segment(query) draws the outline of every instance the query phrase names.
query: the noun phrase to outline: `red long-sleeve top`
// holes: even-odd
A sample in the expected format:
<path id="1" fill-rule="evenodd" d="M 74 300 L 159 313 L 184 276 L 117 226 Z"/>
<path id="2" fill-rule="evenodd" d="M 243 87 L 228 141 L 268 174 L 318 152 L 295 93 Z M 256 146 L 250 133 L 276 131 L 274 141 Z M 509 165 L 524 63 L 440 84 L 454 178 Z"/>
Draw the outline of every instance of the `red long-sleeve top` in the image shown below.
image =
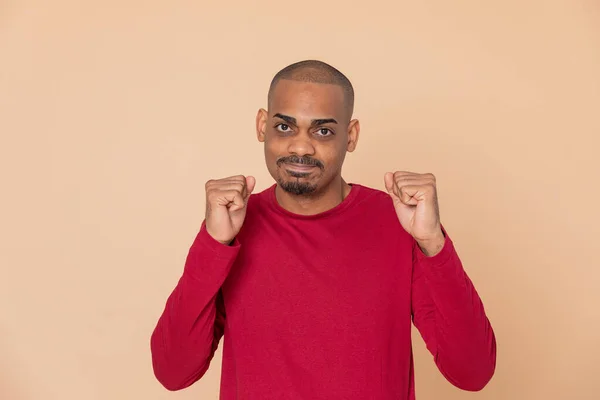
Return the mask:
<path id="1" fill-rule="evenodd" d="M 205 374 L 222 339 L 223 353 L 220 394 L 221 400 L 316 399 L 384 400 L 415 399 L 414 376 L 411 340 L 411 323 L 415 324 L 441 373 L 454 385 L 468 391 L 481 390 L 493 376 L 496 360 L 495 337 L 481 300 L 465 271 L 448 233 L 442 251 L 430 258 L 424 255 L 414 240 L 400 225 L 388 193 L 353 183 L 350 194 L 337 207 L 317 215 L 307 216 L 293 214 L 280 206 L 275 197 L 275 185 L 250 197 L 244 226 L 231 246 L 222 245 L 209 236 L 203 223 L 189 250 L 182 275 L 168 300 L 151 338 L 153 368 L 157 378 L 168 390 L 179 390 L 191 385 Z"/>

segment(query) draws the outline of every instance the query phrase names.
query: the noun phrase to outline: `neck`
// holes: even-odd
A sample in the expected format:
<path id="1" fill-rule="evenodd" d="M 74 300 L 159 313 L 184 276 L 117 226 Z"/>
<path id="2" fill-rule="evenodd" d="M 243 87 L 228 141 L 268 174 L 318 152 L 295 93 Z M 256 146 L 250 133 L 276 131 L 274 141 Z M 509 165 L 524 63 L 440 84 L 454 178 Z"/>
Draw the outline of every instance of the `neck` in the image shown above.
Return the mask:
<path id="1" fill-rule="evenodd" d="M 329 210 L 340 204 L 350 192 L 351 186 L 344 181 L 340 176 L 339 178 L 326 187 L 319 191 L 308 195 L 294 195 L 285 191 L 277 184 L 275 192 L 276 198 L 280 206 L 290 212 L 301 215 L 315 215 Z"/>

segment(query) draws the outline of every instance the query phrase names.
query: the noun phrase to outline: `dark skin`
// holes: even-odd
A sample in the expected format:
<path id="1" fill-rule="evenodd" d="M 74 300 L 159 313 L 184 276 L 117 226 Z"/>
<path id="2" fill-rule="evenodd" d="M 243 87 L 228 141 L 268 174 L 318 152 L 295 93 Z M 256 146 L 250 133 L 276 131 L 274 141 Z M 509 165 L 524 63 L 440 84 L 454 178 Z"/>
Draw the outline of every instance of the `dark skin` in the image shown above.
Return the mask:
<path id="1" fill-rule="evenodd" d="M 256 116 L 257 139 L 264 144 L 265 157 L 268 170 L 277 183 L 276 196 L 280 205 L 291 212 L 303 215 L 314 215 L 328 210 L 340 204 L 352 188 L 344 180 L 341 175 L 346 153 L 354 151 L 358 141 L 360 129 L 359 121 L 353 118 L 345 102 L 344 92 L 339 85 L 280 80 L 272 93 L 268 111 L 260 108 Z"/>

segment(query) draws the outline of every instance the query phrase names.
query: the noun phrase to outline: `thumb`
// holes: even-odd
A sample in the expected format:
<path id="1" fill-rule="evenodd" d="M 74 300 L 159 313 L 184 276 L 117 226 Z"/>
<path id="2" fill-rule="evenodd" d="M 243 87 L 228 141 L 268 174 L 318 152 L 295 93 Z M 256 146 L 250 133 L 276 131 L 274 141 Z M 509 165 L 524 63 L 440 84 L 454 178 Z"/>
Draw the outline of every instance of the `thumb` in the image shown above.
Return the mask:
<path id="1" fill-rule="evenodd" d="M 394 182 L 393 179 L 393 175 L 391 172 L 387 172 L 384 176 L 384 181 L 386 189 L 390 195 L 395 195 L 393 189 Z"/>
<path id="2" fill-rule="evenodd" d="M 255 188 L 256 180 L 253 176 L 247 176 L 246 179 L 246 198 L 248 198 Z"/>

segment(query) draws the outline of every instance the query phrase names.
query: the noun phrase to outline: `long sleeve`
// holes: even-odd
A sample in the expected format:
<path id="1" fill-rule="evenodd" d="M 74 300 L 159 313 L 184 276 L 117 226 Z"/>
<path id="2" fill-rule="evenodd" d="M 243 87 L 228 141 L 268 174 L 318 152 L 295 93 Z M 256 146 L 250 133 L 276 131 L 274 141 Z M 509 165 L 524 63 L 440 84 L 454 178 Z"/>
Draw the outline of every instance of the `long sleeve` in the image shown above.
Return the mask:
<path id="1" fill-rule="evenodd" d="M 460 389 L 471 391 L 478 391 L 484 388 L 493 376 L 496 364 L 496 342 L 494 333 L 486 314 L 481 300 L 474 286 L 464 270 L 452 241 L 444 230 L 447 238 L 443 248 L 437 255 L 426 257 L 415 242 L 413 249 L 413 269 L 412 304 L 413 321 L 423 338 L 428 349 L 431 353 L 439 370 L 448 381 Z"/>
<path id="2" fill-rule="evenodd" d="M 151 336 L 150 343 L 154 373 L 159 382 L 169 390 L 179 390 L 189 386 L 201 378 L 208 369 L 224 330 L 225 314 L 220 289 L 237 257 L 240 247 L 239 242 L 235 241 L 229 246 L 223 245 L 212 238 L 208 233 L 203 222 L 202 226 L 189 250 L 182 275 L 173 291 L 168 298 L 164 309 Z"/>

